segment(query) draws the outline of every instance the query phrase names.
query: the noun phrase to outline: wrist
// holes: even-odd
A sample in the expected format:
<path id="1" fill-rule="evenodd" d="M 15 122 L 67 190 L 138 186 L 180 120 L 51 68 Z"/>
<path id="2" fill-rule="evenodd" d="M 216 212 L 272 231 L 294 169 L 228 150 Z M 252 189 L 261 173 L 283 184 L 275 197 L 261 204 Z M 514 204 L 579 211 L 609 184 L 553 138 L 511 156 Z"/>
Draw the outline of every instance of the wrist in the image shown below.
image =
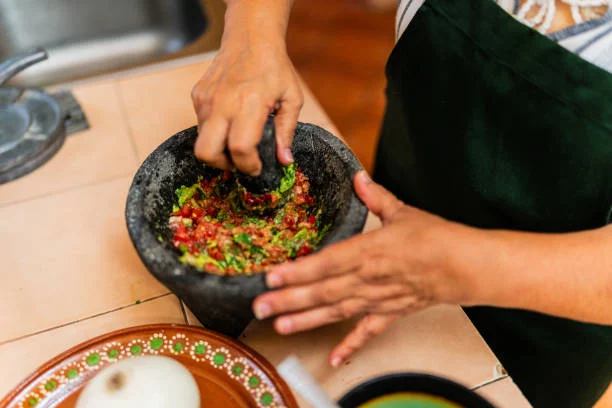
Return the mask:
<path id="1" fill-rule="evenodd" d="M 610 325 L 610 315 L 601 311 L 611 310 L 612 280 L 609 273 L 612 267 L 612 257 L 606 256 L 612 243 L 612 226 L 592 230 L 560 234 L 550 234 L 500 230 L 485 230 L 463 227 L 469 231 L 446 243 L 455 246 L 448 257 L 448 275 L 456 279 L 456 286 L 461 289 L 454 292 L 455 296 L 453 303 L 469 306 L 485 306 L 529 310 L 562 317 Z"/>
<path id="2" fill-rule="evenodd" d="M 505 308 L 519 308 L 524 309 L 536 304 L 551 293 L 546 294 L 543 288 L 550 288 L 551 268 L 556 261 L 554 248 L 542 248 L 537 235 L 513 231 L 471 228 L 473 240 L 463 240 L 463 256 L 456 264 L 460 274 L 464 277 L 470 289 L 468 294 L 461 304 L 465 306 L 489 306 Z"/>
<path id="3" fill-rule="evenodd" d="M 286 34 L 292 0 L 228 0 L 225 16 L 225 26 L 221 44 L 221 48 L 250 48 L 262 46 L 286 49 Z"/>
<path id="4" fill-rule="evenodd" d="M 452 223 L 449 234 L 443 244 L 448 250 L 444 257 L 446 274 L 447 287 L 441 294 L 441 302 L 446 303 L 459 304 L 465 306 L 488 305 L 494 305 L 497 297 L 505 290 L 503 277 L 500 270 L 500 260 L 505 252 L 502 242 L 492 237 L 490 231 L 471 227 L 461 224 Z"/>

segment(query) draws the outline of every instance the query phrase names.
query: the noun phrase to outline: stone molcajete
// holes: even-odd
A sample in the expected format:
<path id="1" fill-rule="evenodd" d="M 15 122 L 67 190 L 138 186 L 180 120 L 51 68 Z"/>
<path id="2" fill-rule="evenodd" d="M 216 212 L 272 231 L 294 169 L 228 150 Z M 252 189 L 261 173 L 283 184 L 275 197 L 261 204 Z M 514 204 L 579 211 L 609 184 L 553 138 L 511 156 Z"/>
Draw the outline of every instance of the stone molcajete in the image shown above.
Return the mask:
<path id="1" fill-rule="evenodd" d="M 172 232 L 168 226 L 168 218 L 176 199 L 175 190 L 183 185 L 193 185 L 200 175 L 207 179 L 219 171 L 204 165 L 192 153 L 197 134 L 196 126 L 174 135 L 157 148 L 144 162 L 136 174 L 128 194 L 126 212 L 128 230 L 133 243 L 144 264 L 153 275 L 183 300 L 205 327 L 232 336 L 238 336 L 253 318 L 251 307 L 252 301 L 267 290 L 264 273 L 247 276 L 224 276 L 198 271 L 194 268 L 179 261 L 179 251 L 172 246 Z M 292 150 L 296 161 L 310 180 L 315 206 L 323 209 L 321 217 L 322 225 L 330 225 L 329 231 L 320 244 L 318 249 L 361 232 L 367 215 L 367 209 L 355 194 L 352 182 L 354 174 L 361 169 L 359 162 L 345 144 L 324 129 L 311 124 L 298 123 Z"/>

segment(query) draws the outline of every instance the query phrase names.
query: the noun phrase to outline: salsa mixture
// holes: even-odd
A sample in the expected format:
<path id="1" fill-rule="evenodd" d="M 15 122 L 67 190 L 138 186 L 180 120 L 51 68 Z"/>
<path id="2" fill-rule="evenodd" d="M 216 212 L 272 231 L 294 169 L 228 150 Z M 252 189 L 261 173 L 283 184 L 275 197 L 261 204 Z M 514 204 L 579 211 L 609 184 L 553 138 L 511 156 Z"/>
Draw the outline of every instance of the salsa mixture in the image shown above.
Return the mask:
<path id="1" fill-rule="evenodd" d="M 251 194 L 238 183 L 233 173 L 227 171 L 211 179 L 201 179 L 191 187 L 183 186 L 176 190 L 178 200 L 169 219 L 169 226 L 174 232 L 173 245 L 182 252 L 181 261 L 198 269 L 225 275 L 250 274 L 264 271 L 268 266 L 311 253 L 328 230 L 319 226 L 320 211 L 315 211 L 313 199 L 309 193 L 309 180 L 296 165 L 291 165 L 283 168 L 283 177 L 277 191 L 259 195 Z"/>

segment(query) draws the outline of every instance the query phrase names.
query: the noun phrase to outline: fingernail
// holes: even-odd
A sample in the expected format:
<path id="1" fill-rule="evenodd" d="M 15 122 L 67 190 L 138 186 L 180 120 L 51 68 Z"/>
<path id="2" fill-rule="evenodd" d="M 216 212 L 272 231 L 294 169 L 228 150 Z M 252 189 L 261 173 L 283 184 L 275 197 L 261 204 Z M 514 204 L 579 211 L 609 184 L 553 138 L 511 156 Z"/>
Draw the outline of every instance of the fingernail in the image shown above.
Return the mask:
<path id="1" fill-rule="evenodd" d="M 285 148 L 282 152 L 283 158 L 286 162 L 291 163 L 295 162 L 290 148 Z"/>
<path id="2" fill-rule="evenodd" d="M 289 319 L 280 319 L 278 322 L 278 327 L 277 325 L 278 331 L 282 334 L 289 334 L 291 333 L 293 328 L 293 324 L 291 320 Z"/>
<path id="3" fill-rule="evenodd" d="M 367 184 L 373 183 L 371 179 L 365 170 L 362 170 L 360 173 L 360 177 L 361 177 L 363 182 Z"/>
<path id="4" fill-rule="evenodd" d="M 276 274 L 267 274 L 266 277 L 266 282 L 268 287 L 272 289 L 275 288 L 281 287 L 283 285 L 282 278 L 282 277 Z"/>
<path id="5" fill-rule="evenodd" d="M 331 361 L 331 363 L 332 367 L 336 368 L 340 366 L 342 362 L 342 359 L 339 357 L 334 357 Z"/>
<path id="6" fill-rule="evenodd" d="M 264 303 L 260 303 L 255 306 L 255 311 L 254 309 L 255 316 L 258 320 L 262 320 L 270 316 L 272 312 L 272 310 L 269 304 Z"/>

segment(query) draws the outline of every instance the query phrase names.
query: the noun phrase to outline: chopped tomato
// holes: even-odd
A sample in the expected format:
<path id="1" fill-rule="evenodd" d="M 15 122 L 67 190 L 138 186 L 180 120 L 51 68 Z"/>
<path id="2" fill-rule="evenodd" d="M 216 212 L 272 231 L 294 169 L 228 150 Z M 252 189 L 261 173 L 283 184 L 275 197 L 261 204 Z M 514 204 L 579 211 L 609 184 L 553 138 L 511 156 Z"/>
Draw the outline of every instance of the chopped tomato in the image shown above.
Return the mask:
<path id="1" fill-rule="evenodd" d="M 181 216 L 185 217 L 189 217 L 191 214 L 193 209 L 187 204 L 185 204 L 182 208 L 180 214 Z"/>
<path id="2" fill-rule="evenodd" d="M 312 252 L 312 248 L 307 244 L 306 244 L 303 246 L 297 251 L 296 256 L 298 257 L 307 255 L 311 253 Z"/>
<path id="3" fill-rule="evenodd" d="M 212 258 L 219 261 L 224 259 L 224 255 L 223 254 L 219 249 L 218 247 L 215 247 L 208 250 L 208 253 L 210 256 Z"/>

